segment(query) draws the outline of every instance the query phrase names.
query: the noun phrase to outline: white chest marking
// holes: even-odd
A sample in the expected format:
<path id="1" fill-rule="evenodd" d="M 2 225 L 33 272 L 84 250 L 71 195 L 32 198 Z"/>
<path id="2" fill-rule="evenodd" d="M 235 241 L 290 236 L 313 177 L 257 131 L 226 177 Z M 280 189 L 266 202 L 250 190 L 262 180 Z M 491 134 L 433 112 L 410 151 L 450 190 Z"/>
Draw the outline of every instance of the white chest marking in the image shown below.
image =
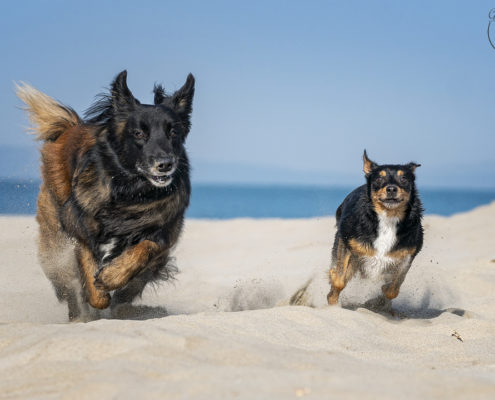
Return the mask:
<path id="1" fill-rule="evenodd" d="M 399 217 L 387 217 L 383 212 L 378 214 L 379 221 L 377 233 L 377 237 L 374 242 L 373 245 L 376 251 L 376 255 L 380 257 L 384 257 L 395 245 L 397 240 L 397 226 L 399 222 Z"/>
<path id="2" fill-rule="evenodd" d="M 373 243 L 373 246 L 376 252 L 373 257 L 366 257 L 365 262 L 365 272 L 372 278 L 378 278 L 384 271 L 388 267 L 395 262 L 392 258 L 388 257 L 386 253 L 390 252 L 397 242 L 397 226 L 400 220 L 398 217 L 387 217 L 385 213 L 379 213 L 378 216 L 379 221 L 377 233 L 377 237 Z"/>
<path id="3" fill-rule="evenodd" d="M 110 256 L 113 249 L 114 248 L 117 241 L 117 239 L 115 238 L 113 238 L 108 242 L 99 246 L 101 252 L 103 253 L 102 262 L 105 262 L 105 259 Z"/>

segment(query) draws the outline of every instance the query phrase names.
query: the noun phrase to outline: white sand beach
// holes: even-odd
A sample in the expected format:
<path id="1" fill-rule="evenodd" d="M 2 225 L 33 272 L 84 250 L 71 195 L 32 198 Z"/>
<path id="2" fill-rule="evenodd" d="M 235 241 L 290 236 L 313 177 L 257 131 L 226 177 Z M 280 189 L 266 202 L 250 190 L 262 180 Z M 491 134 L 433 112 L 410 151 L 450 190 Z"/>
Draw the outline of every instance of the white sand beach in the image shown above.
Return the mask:
<path id="1" fill-rule="evenodd" d="M 58 303 L 49 282 L 43 274 L 36 257 L 36 223 L 33 217 L 0 217 L 0 247 L 2 251 L 0 277 L 0 399 L 282 399 L 401 398 L 494 399 L 495 392 L 495 203 L 469 212 L 449 217 L 428 216 L 424 219 L 425 245 L 415 261 L 394 304 L 400 317 L 376 313 L 359 306 L 377 285 L 356 280 L 341 295 L 343 306 L 324 306 L 327 285 L 322 277 L 329 266 L 335 219 L 331 218 L 299 220 L 240 220 L 217 221 L 187 220 L 182 238 L 174 254 L 180 271 L 175 282 L 148 289 L 136 306 L 122 308 L 113 316 L 87 323 L 67 323 L 67 306 Z M 313 292 L 315 308 L 282 305 L 293 292 L 315 274 L 318 281 Z"/>

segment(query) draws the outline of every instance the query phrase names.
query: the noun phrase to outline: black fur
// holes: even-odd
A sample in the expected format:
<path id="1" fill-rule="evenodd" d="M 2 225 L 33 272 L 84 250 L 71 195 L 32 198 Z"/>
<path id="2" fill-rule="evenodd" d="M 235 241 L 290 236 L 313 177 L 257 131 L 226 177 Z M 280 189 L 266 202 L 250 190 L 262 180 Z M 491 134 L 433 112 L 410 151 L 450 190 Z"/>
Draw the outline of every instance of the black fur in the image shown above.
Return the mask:
<path id="1" fill-rule="evenodd" d="M 190 196 L 189 161 L 183 144 L 190 129 L 190 116 L 194 91 L 194 78 L 190 73 L 184 86 L 171 96 L 166 96 L 163 89 L 155 89 L 155 93 L 160 93 L 158 105 L 143 105 L 133 96 L 126 83 L 126 70 L 116 77 L 111 86 L 111 95 L 101 97 L 85 114 L 85 123 L 96 127 L 97 144 L 78 163 L 82 165 L 73 185 L 79 186 L 82 192 L 94 190 L 95 180 L 82 181 L 80 175 L 89 170 L 97 174 L 100 182 L 110 181 L 110 197 L 108 202 L 92 204 L 89 210 L 79 204 L 76 190 L 65 207 L 71 209 L 71 221 L 77 222 L 77 226 L 65 225 L 65 229 L 89 245 L 95 255 L 102 261 L 100 246 L 113 238 L 119 239 L 111 255 L 105 258 L 106 263 L 120 254 L 123 249 L 145 239 L 170 246 L 174 244 L 180 230 Z M 160 156 L 174 156 L 177 164 L 171 183 L 165 187 L 155 187 L 139 168 L 147 170 L 151 161 Z M 80 223 L 86 220 L 87 210 L 95 213 L 91 217 L 99 224 L 96 231 Z M 134 136 L 135 129 L 142 132 L 145 138 L 139 139 Z M 123 132 L 118 132 L 119 123 L 124 125 Z M 183 101 L 184 105 L 178 105 L 178 101 Z"/>
<path id="2" fill-rule="evenodd" d="M 366 184 L 359 187 L 349 194 L 338 208 L 336 212 L 337 225 L 338 231 L 335 239 L 342 238 L 347 245 L 350 238 L 355 238 L 371 246 L 377 237 L 378 219 L 377 215 L 373 208 L 371 200 L 368 193 L 368 185 Z M 393 250 L 417 246 L 418 252 L 421 250 L 423 242 L 423 230 L 421 225 L 422 211 L 423 213 L 422 203 L 415 192 L 409 203 L 403 220 L 399 222 L 397 234 L 398 240 Z M 333 255 L 336 250 L 336 246 L 333 247 Z"/>
<path id="3" fill-rule="evenodd" d="M 357 239 L 361 242 L 371 246 L 377 237 L 378 217 L 371 196 L 372 192 L 387 185 L 393 184 L 401 187 L 410 194 L 403 217 L 399 222 L 397 228 L 397 242 L 393 250 L 404 248 L 416 247 L 418 253 L 421 249 L 423 242 L 423 229 L 421 223 L 423 212 L 423 207 L 415 185 L 415 177 L 412 164 L 400 165 L 383 165 L 379 166 L 375 164 L 372 173 L 366 176 L 366 184 L 357 188 L 348 195 L 336 211 L 337 231 L 335 243 L 341 237 L 346 245 L 351 238 Z M 405 181 L 401 182 L 389 172 L 400 170 L 405 171 Z M 388 171 L 387 179 L 377 183 L 381 170 Z M 332 253 L 336 251 L 335 245 Z"/>
<path id="4" fill-rule="evenodd" d="M 365 151 L 363 157 L 363 168 L 367 182 L 350 193 L 338 208 L 336 212 L 337 230 L 332 251 L 332 262 L 329 274 L 331 289 L 327 296 L 328 303 L 332 305 L 337 304 L 340 293 L 358 271 L 364 276 L 381 276 L 385 282 L 382 286 L 382 294 L 376 304 L 389 307 L 392 301 L 397 295 L 413 260 L 422 247 L 423 241 L 423 229 L 421 223 L 423 208 L 416 189 L 414 171 L 419 165 L 412 163 L 404 165 L 379 165 L 368 159 Z"/>
<path id="5" fill-rule="evenodd" d="M 184 144 L 191 127 L 190 121 L 195 80 L 190 73 L 181 89 L 168 96 L 161 86 L 154 86 L 155 97 L 153 105 L 141 104 L 133 95 L 126 83 L 127 71 L 122 71 L 111 83 L 109 94 L 101 95 L 81 119 L 74 111 L 27 85 L 18 86 L 18 95 L 27 104 L 29 113 L 36 126 L 37 138 L 44 142 L 41 149 L 43 183 L 40 189 L 37 217 L 40 227 L 39 254 L 43 270 L 54 286 L 58 299 L 68 301 L 70 319 L 88 318 L 92 313 L 88 305 L 100 310 L 124 301 L 128 302 L 141 293 L 148 282 L 171 277 L 177 268 L 169 262 L 169 251 L 178 241 L 190 195 L 189 163 Z"/>
<path id="6" fill-rule="evenodd" d="M 110 95 L 103 95 L 86 111 L 84 124 L 94 131 L 96 143 L 83 157 L 76 161 L 73 185 L 74 189 L 68 201 L 64 204 L 60 217 L 64 230 L 90 248 L 101 269 L 128 248 L 144 240 L 150 240 L 164 249 L 162 255 L 154 258 L 147 269 L 126 286 L 115 293 L 113 302 L 131 301 L 134 296 L 139 295 L 149 281 L 171 278 L 176 268 L 168 262 L 168 250 L 176 243 L 182 229 L 185 211 L 189 203 L 191 188 L 189 174 L 189 163 L 184 144 L 190 129 L 190 119 L 194 89 L 194 77 L 189 75 L 184 86 L 171 96 L 166 95 L 162 87 L 155 87 L 155 105 L 144 105 L 134 98 L 126 83 L 126 70 L 116 77 L 111 86 Z M 161 187 L 151 182 L 159 160 L 169 160 L 174 172 L 168 185 Z M 114 245 L 109 254 L 103 250 L 103 246 L 113 240 Z M 94 192 L 94 201 L 88 202 L 87 196 Z M 107 194 L 102 187 L 110 189 Z"/>

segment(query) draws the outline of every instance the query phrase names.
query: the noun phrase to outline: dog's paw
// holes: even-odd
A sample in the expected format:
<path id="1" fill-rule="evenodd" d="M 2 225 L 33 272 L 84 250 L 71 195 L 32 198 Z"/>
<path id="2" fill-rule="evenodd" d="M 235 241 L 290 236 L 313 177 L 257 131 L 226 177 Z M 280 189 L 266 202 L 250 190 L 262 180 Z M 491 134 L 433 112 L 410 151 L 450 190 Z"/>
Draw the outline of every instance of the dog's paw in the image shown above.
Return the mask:
<path id="1" fill-rule="evenodd" d="M 90 305 L 94 308 L 99 309 L 103 309 L 107 308 L 110 304 L 111 297 L 107 290 L 102 285 L 96 284 L 96 278 L 92 286 L 89 282 L 87 288 L 87 300 Z"/>
<path id="2" fill-rule="evenodd" d="M 108 307 L 110 305 L 111 297 L 107 292 L 97 289 L 92 293 L 91 293 L 89 298 L 88 301 L 90 305 L 94 308 L 99 309 L 104 309 Z"/>

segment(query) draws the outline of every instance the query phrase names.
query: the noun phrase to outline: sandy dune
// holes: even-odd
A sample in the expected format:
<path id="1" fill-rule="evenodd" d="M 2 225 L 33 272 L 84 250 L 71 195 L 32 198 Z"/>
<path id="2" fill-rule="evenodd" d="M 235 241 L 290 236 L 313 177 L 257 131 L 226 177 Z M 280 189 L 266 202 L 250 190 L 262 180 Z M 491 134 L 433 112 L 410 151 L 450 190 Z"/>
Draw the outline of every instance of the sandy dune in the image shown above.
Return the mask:
<path id="1" fill-rule="evenodd" d="M 0 399 L 127 399 L 144 398 L 159 399 L 192 398 L 205 399 L 238 398 L 242 399 L 339 398 L 438 398 L 495 399 L 495 208 L 494 204 L 448 218 L 429 216 L 425 218 L 425 247 L 416 260 L 394 305 L 401 318 L 375 313 L 360 306 L 378 286 L 369 282 L 354 281 L 341 295 L 343 307 L 324 307 L 324 296 L 328 287 L 323 277 L 329 261 L 335 219 L 277 220 L 188 221 L 181 241 L 175 253 L 177 264 L 181 271 L 175 283 L 149 289 L 137 305 L 120 309 L 112 316 L 88 323 L 67 324 L 66 307 L 58 303 L 48 281 L 37 264 L 35 239 L 37 227 L 33 217 L 0 217 L 0 244 L 2 251 L 0 276 Z M 281 306 L 290 294 L 313 275 L 312 296 L 317 308 Z"/>

